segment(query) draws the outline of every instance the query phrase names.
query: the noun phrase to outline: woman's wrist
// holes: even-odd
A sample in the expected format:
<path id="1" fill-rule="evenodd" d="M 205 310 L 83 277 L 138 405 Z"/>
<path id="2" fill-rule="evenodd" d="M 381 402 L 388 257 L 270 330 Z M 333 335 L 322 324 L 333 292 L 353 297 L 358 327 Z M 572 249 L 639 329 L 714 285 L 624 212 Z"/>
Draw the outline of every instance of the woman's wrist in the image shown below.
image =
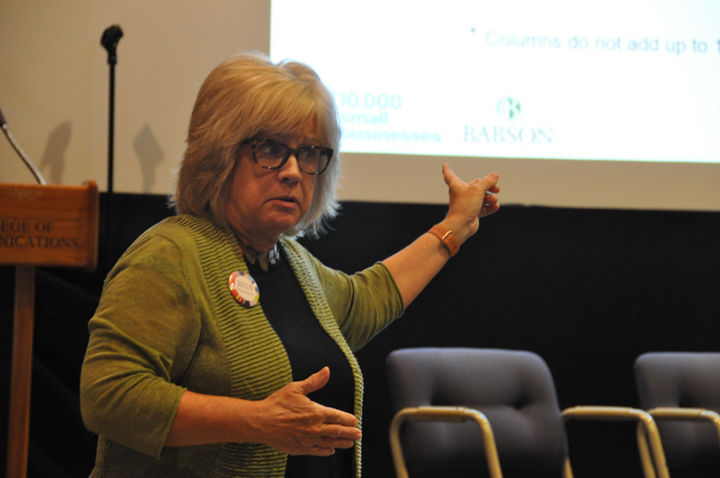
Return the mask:
<path id="1" fill-rule="evenodd" d="M 450 258 L 457 254 L 460 244 L 453 231 L 441 223 L 439 223 L 431 227 L 428 232 L 438 238 L 448 252 Z"/>
<path id="2" fill-rule="evenodd" d="M 474 228 L 472 223 L 468 223 L 461 218 L 459 219 L 453 216 L 446 216 L 443 220 L 438 223 L 438 225 L 452 231 L 460 246 L 476 232 L 478 227 L 478 220 L 475 221 Z"/>

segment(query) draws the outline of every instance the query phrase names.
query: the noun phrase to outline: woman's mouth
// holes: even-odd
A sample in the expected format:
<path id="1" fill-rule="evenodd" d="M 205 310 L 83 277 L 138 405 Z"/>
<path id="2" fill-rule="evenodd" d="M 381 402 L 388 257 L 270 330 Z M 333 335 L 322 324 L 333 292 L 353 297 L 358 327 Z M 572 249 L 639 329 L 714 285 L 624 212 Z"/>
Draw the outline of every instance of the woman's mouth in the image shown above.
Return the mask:
<path id="1" fill-rule="evenodd" d="M 292 196 L 279 196 L 281 197 L 276 197 L 269 200 L 270 202 L 286 207 L 295 207 L 299 205 L 298 199 Z"/>

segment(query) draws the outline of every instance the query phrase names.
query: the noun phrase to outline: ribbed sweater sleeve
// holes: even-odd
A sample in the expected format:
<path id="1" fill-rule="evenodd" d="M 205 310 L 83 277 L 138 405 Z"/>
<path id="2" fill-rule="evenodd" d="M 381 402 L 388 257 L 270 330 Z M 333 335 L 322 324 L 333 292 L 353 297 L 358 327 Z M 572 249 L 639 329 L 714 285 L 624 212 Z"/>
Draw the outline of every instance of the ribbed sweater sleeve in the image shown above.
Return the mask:
<path id="1" fill-rule="evenodd" d="M 197 307 L 185 281 L 187 277 L 192 277 L 174 243 L 157 236 L 147 241 L 140 240 L 125 255 L 108 276 L 99 306 L 89 324 L 90 338 L 81 375 L 81 409 L 86 426 L 93 431 L 136 450 L 156 457 L 160 456 L 184 387 L 177 385 L 178 379 L 190 361 L 200 335 L 200 323 Z"/>
<path id="2" fill-rule="evenodd" d="M 326 266 L 304 249 L 295 245 L 296 250 L 303 255 L 307 261 L 313 265 L 316 277 L 311 278 L 320 284 L 332 312 L 345 339 L 353 351 L 357 351 L 365 345 L 378 333 L 404 312 L 402 298 L 398 288 L 390 272 L 381 261 L 352 275 Z"/>

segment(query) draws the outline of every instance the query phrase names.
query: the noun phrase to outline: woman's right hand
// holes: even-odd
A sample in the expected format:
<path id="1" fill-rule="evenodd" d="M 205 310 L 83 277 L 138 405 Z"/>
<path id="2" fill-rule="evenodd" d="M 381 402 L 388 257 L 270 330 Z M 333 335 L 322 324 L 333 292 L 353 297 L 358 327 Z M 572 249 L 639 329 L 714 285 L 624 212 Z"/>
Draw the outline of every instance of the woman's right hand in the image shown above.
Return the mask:
<path id="1" fill-rule="evenodd" d="M 328 366 L 304 380 L 290 383 L 267 398 L 255 403 L 258 409 L 250 421 L 260 441 L 278 450 L 293 455 L 301 454 L 323 456 L 332 455 L 337 448 L 351 448 L 355 441 L 361 438 L 361 432 L 358 428 L 358 420 L 354 415 L 337 409 L 326 407 L 310 400 L 307 395 L 324 387 L 329 380 L 330 372 Z"/>
<path id="2" fill-rule="evenodd" d="M 289 454 L 302 454 L 323 456 L 332 455 L 337 448 L 350 448 L 361 436 L 357 418 L 349 413 L 323 406 L 309 399 L 307 395 L 326 386 L 330 376 L 329 367 L 323 369 L 304 380 L 290 383 L 263 400 L 252 401 L 223 396 L 207 395 L 186 391 L 182 395 L 175 418 L 166 440 L 166 446 L 184 446 L 234 442 L 249 442 L 262 443 Z"/>

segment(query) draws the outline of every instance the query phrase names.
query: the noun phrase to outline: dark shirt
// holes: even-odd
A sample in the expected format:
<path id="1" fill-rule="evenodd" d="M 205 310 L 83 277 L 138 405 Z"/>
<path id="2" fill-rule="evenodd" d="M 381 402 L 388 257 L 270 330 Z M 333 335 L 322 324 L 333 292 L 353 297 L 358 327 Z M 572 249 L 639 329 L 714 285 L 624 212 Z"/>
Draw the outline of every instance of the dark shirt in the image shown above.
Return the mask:
<path id="1" fill-rule="evenodd" d="M 339 347 L 324 330 L 313 314 L 298 282 L 284 258 L 280 262 L 269 267 L 269 271 L 265 272 L 259 266 L 248 264 L 250 273 L 258 285 L 260 296 L 259 303 L 269 321 L 285 346 L 290 362 L 294 381 L 300 381 L 319 371 L 325 366 L 329 366 L 331 372 L 329 382 L 321 389 L 308 395 L 311 400 L 326 406 L 353 413 L 354 397 L 353 375 L 349 364 Z M 318 457 L 307 455 L 289 456 L 285 476 L 289 478 L 319 477 L 338 478 L 349 478 L 353 476 L 353 448 L 349 449 L 337 449 L 334 455 L 327 457 Z"/>

